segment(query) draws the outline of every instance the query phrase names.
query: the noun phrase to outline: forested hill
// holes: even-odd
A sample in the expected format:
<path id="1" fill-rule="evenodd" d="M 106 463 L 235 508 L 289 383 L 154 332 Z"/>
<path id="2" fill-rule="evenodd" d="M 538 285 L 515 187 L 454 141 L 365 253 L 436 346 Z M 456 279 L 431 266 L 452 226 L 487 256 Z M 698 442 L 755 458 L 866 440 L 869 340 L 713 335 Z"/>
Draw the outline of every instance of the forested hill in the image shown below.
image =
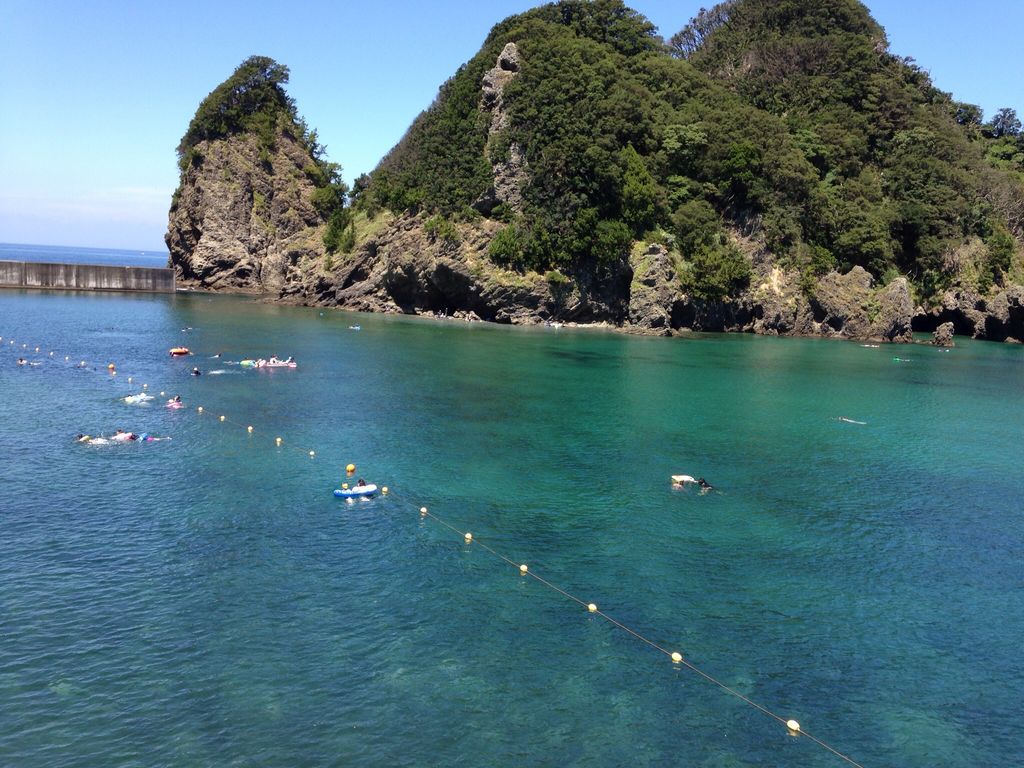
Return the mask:
<path id="1" fill-rule="evenodd" d="M 797 221 L 785 218 L 767 234 L 774 240 L 799 239 L 828 250 L 840 265 L 860 263 L 879 276 L 898 272 L 910 275 L 927 294 L 954 280 L 947 258 L 975 237 L 984 241 L 986 253 L 976 276 L 981 288 L 1006 278 L 1014 245 L 1008 234 L 1024 234 L 1022 179 L 1024 147 L 1016 114 L 1005 108 L 987 125 L 978 106 L 959 102 L 935 88 L 922 67 L 889 51 L 884 31 L 856 0 L 732 0 L 703 11 L 669 41 L 672 51 L 743 98 L 746 103 L 778 116 L 815 170 L 806 189 L 807 200 Z"/>
<path id="2" fill-rule="evenodd" d="M 477 54 L 457 71 L 372 174 L 359 178 L 350 193 L 283 88 L 289 70 L 269 59 L 254 56 L 202 101 L 179 147 L 183 181 L 172 205 L 167 241 L 180 279 L 206 287 L 244 288 L 302 302 L 378 311 L 457 313 L 502 322 L 597 321 L 655 334 L 692 328 L 910 341 L 911 331 L 944 329 L 986 338 L 1024 340 L 1024 141 L 1015 112 L 1006 108 L 986 122 L 979 108 L 937 90 L 922 67 L 889 51 L 884 32 L 857 0 L 731 0 L 704 11 L 664 39 L 647 19 L 618 0 L 561 0 L 506 19 L 494 27 Z"/>
<path id="3" fill-rule="evenodd" d="M 636 241 L 663 243 L 674 255 L 680 284 L 689 294 L 711 300 L 739 295 L 751 285 L 751 260 L 737 244 L 741 235 L 761 245 L 782 268 L 798 273 L 807 294 L 821 275 L 860 265 L 882 284 L 906 275 L 923 304 L 959 284 L 983 294 L 1020 275 L 1019 239 L 1024 231 L 1024 152 L 1019 123 L 1008 109 L 986 124 L 979 109 L 936 89 L 922 67 L 889 51 L 884 32 L 857 0 L 731 0 L 701 14 L 665 42 L 645 18 L 615 0 L 564 0 L 506 19 L 494 28 L 480 51 L 442 87 L 435 103 L 417 119 L 401 142 L 356 189 L 365 210 L 419 211 L 454 223 L 486 219 L 502 223 L 488 250 L 492 263 L 522 272 L 556 270 L 573 277 L 612 275 Z M 513 46 L 498 95 L 486 98 L 487 75 L 510 42 Z"/>

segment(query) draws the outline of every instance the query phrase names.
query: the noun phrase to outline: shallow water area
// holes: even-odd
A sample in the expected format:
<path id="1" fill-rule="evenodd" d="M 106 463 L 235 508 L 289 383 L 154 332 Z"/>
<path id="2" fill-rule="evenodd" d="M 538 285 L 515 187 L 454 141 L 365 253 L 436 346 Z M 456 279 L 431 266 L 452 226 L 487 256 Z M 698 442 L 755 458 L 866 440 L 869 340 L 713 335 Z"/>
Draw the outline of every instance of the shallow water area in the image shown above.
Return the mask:
<path id="1" fill-rule="evenodd" d="M 659 340 L 568 329 L 526 329 L 269 305 L 242 298 L 193 294 L 146 296 L 0 291 L 0 413 L 5 459 L 0 465 L 0 723 L 0 765 L 199 765 L 842 765 L 844 761 L 513 567 L 519 564 L 647 637 L 864 765 L 967 766 L 1014 763 L 1024 751 L 1019 719 L 1024 690 L 1018 647 L 1024 632 L 1024 481 L 1020 437 L 1024 432 L 1024 349 L 962 340 L 950 353 L 926 346 L 869 348 L 846 342 L 711 335 Z M 76 433 L 110 436 L 119 428 L 173 439 L 98 446 L 74 442 Z M 360 477 L 390 489 L 389 495 L 347 503 L 331 491 Z M 239 360 L 294 355 L 297 369 L 245 369 Z M 710 480 L 715 492 L 671 488 L 669 476 L 684 473 Z M 474 541 L 418 514 L 422 505 Z M 146 390 L 155 400 L 131 405 L 122 398 Z M 180 344 L 194 354 L 177 360 L 167 350 Z M 167 409 L 165 399 L 180 393 L 185 408 Z"/>

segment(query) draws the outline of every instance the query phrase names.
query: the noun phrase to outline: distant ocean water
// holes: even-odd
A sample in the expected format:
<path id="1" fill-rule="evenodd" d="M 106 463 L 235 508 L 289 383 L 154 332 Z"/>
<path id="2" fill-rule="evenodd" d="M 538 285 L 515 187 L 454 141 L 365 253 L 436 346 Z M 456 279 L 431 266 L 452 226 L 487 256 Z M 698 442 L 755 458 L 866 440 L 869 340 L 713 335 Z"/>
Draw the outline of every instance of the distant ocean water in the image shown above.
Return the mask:
<path id="1" fill-rule="evenodd" d="M 50 263 L 82 263 L 104 265 L 115 265 L 149 267 L 167 267 L 169 255 L 165 252 L 55 246 L 0 243 L 0 260 L 27 261 Z"/>
<path id="2" fill-rule="evenodd" d="M 483 543 L 645 635 L 867 766 L 1014 766 L 1023 753 L 1024 638 L 1024 452 L 1024 349 L 961 339 L 950 353 L 927 346 L 865 348 L 851 342 L 725 335 L 654 339 L 566 329 L 526 329 L 266 305 L 245 298 L 191 294 L 151 296 L 0 290 L 0 766 L 110 766 L 303 765 L 839 766 L 844 762 L 505 563 L 478 546 Z M 360 476 L 393 489 L 389 496 L 350 505 L 331 496 L 351 461 Z M 76 444 L 74 434 L 109 435 L 118 427 L 174 439 L 114 446 Z M 237 360 L 295 355 L 295 370 L 242 370 Z M 675 472 L 707 477 L 718 492 L 671 489 Z M 143 385 L 157 400 L 130 406 L 120 399 Z M 424 505 L 476 541 L 418 515 Z M 162 401 L 179 393 L 187 407 L 169 411 Z M 191 347 L 193 356 L 173 360 L 167 349 Z"/>

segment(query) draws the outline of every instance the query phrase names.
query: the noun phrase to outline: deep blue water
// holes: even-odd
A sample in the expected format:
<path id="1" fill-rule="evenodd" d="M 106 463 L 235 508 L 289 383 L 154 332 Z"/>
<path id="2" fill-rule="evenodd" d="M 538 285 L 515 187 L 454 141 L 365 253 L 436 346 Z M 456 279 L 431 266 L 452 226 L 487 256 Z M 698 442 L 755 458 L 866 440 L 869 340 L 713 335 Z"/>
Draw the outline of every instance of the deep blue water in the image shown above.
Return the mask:
<path id="1" fill-rule="evenodd" d="M 133 251 L 117 249 L 90 248 L 21 244 L 0 243 L 0 260 L 54 263 L 74 263 L 147 267 L 167 267 L 169 257 L 167 251 Z"/>
<path id="2" fill-rule="evenodd" d="M 524 329 L 264 305 L 247 299 L 206 295 L 147 296 L 0 291 L 0 764 L 22 766 L 390 765 L 837 766 L 842 761 L 763 714 L 486 552 L 483 543 L 601 610 L 867 766 L 1018 765 L 1024 750 L 1021 638 L 1024 634 L 1024 456 L 1024 349 L 962 340 L 950 353 L 924 346 L 868 348 L 843 342 L 712 335 L 657 340 L 587 331 Z M 331 496 L 350 461 L 368 481 L 390 486 L 389 496 L 350 505 Z M 172 441 L 103 446 L 76 444 L 74 434 L 110 435 L 117 427 L 171 437 Z M 296 356 L 297 370 L 243 370 L 230 362 L 273 354 Z M 705 476 L 720 492 L 704 495 L 669 487 L 674 472 Z M 473 544 L 416 511 L 422 505 L 477 540 Z M 147 406 L 122 402 L 144 382 L 157 399 Z M 179 393 L 188 407 L 172 412 L 161 403 Z M 190 346 L 194 356 L 172 360 L 167 349 Z"/>

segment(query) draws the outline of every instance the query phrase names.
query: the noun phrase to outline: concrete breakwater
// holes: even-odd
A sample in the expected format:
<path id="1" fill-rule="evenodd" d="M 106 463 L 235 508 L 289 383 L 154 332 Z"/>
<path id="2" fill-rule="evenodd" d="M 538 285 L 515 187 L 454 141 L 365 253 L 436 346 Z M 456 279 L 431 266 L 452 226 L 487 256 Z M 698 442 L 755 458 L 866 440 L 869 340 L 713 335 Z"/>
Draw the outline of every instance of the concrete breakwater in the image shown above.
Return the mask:
<path id="1" fill-rule="evenodd" d="M 104 291 L 175 292 L 174 270 L 165 268 L 13 261 L 0 260 L 0 287 Z"/>

